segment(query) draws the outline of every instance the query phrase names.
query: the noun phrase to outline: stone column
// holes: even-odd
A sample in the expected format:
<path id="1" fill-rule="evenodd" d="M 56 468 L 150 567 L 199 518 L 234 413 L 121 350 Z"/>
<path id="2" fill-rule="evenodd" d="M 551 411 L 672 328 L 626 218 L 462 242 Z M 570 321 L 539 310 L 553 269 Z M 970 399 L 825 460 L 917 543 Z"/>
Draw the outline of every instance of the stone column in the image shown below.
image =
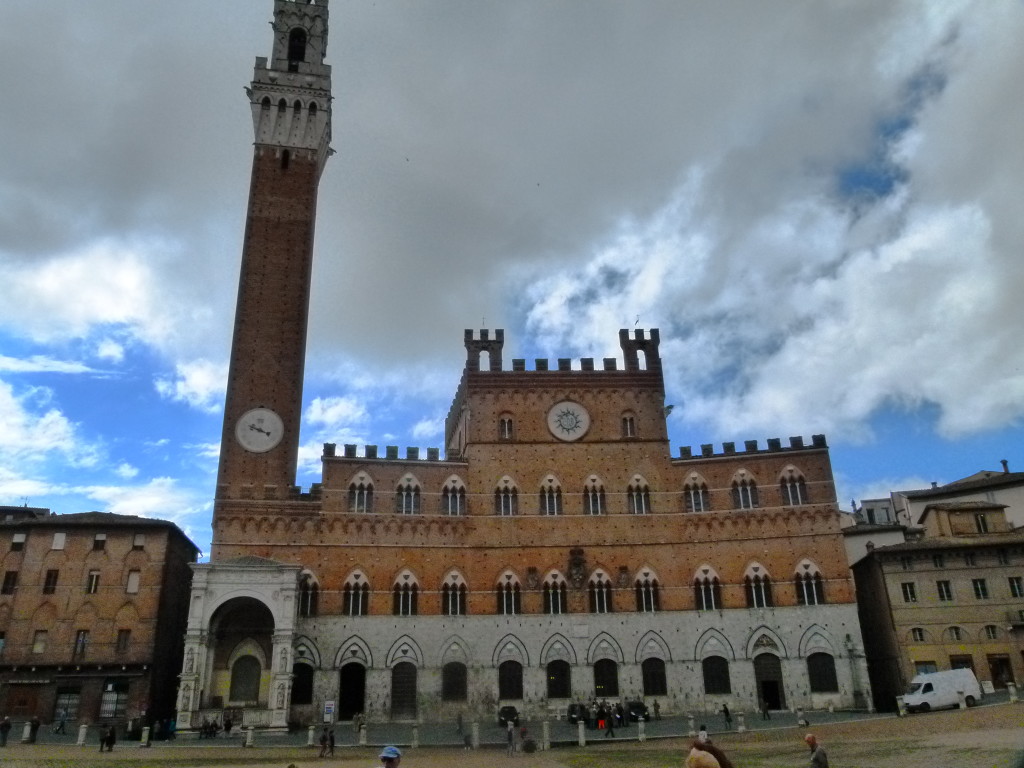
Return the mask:
<path id="1" fill-rule="evenodd" d="M 479 724 L 476 720 L 470 723 L 471 741 L 471 745 L 474 750 L 478 749 L 480 745 L 479 728 Z"/>
<path id="2" fill-rule="evenodd" d="M 419 722 L 414 722 L 412 728 L 412 739 L 411 748 L 419 748 Z"/>
<path id="3" fill-rule="evenodd" d="M 540 748 L 543 750 L 548 750 L 551 748 L 550 731 L 550 723 L 547 719 L 542 722 L 542 735 Z"/>
<path id="4" fill-rule="evenodd" d="M 308 728 L 307 741 L 306 746 L 310 747 L 314 746 L 316 742 L 315 738 L 315 734 L 316 726 L 311 724 Z"/>
<path id="5" fill-rule="evenodd" d="M 271 666 L 272 673 L 268 707 L 271 711 L 271 728 L 287 728 L 287 716 L 290 702 L 292 633 L 274 633 Z"/>
<path id="6" fill-rule="evenodd" d="M 578 738 L 578 745 L 582 747 L 586 746 L 585 723 L 581 720 L 577 722 Z"/>
<path id="7" fill-rule="evenodd" d="M 691 714 L 687 714 L 688 722 L 688 736 L 692 738 L 696 736 L 697 732 L 695 726 L 695 716 Z"/>
<path id="8" fill-rule="evenodd" d="M 1012 703 L 1019 701 L 1016 684 L 1012 682 L 1007 682 L 1007 689 L 1009 696 L 1009 701 Z"/>
<path id="9" fill-rule="evenodd" d="M 645 728 L 646 724 L 643 718 L 641 717 L 638 722 L 638 741 L 642 743 L 646 741 L 646 737 Z"/>
<path id="10" fill-rule="evenodd" d="M 245 734 L 245 740 L 243 746 L 250 748 L 254 746 L 254 727 L 250 726 L 247 730 Z"/>
<path id="11" fill-rule="evenodd" d="M 140 742 L 140 747 L 147 748 L 151 746 L 150 737 L 151 730 L 149 726 L 145 726 L 142 731 Z"/>
<path id="12" fill-rule="evenodd" d="M 736 713 L 737 732 L 741 733 L 747 730 L 745 723 L 745 716 L 743 712 Z"/>
<path id="13" fill-rule="evenodd" d="M 79 726 L 77 739 L 76 746 L 83 746 L 86 744 L 88 727 L 87 725 L 83 723 Z"/>

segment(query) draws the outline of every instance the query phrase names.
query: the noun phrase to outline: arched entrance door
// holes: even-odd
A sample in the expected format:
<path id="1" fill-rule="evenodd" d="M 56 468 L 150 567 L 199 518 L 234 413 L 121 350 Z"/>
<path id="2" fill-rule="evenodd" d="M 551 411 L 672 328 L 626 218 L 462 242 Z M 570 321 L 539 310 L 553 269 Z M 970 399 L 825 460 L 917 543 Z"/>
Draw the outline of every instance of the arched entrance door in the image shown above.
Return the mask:
<path id="1" fill-rule="evenodd" d="M 614 660 L 608 659 L 600 659 L 594 663 L 593 669 L 594 675 L 594 684 L 595 696 L 599 699 L 619 696 L 618 673 L 617 664 Z"/>
<path id="2" fill-rule="evenodd" d="M 337 720 L 353 720 L 354 715 L 365 710 L 365 691 L 366 669 L 362 664 L 351 662 L 341 666 L 338 706 L 337 711 Z"/>
<path id="3" fill-rule="evenodd" d="M 391 703 L 391 719 L 406 719 L 415 718 L 417 713 L 416 699 L 417 695 L 417 670 L 414 664 L 407 662 L 399 662 L 392 670 Z"/>
<path id="4" fill-rule="evenodd" d="M 755 681 L 759 699 L 758 705 L 777 710 L 786 708 L 781 662 L 778 656 L 768 653 L 763 653 L 754 658 Z"/>

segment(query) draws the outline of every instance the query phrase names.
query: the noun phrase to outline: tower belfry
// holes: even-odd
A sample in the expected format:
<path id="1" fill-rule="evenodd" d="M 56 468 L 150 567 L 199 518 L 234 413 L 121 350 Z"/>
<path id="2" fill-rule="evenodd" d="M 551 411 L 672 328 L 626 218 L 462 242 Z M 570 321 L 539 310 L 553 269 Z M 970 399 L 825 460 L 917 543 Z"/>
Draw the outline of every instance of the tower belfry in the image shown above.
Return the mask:
<path id="1" fill-rule="evenodd" d="M 253 163 L 228 380 L 216 499 L 286 499 L 295 479 L 299 439 L 303 377 L 318 181 L 331 148 L 331 94 L 330 67 L 324 63 L 328 29 L 328 0 L 274 0 L 272 57 L 257 57 L 251 86 L 246 89 L 251 103 L 254 129 Z"/>

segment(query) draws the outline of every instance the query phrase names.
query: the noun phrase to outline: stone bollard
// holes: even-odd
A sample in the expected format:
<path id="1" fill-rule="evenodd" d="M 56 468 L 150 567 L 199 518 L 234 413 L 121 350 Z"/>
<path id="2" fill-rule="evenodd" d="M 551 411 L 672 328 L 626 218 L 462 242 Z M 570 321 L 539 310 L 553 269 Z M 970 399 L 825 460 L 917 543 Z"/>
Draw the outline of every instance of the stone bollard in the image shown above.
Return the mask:
<path id="1" fill-rule="evenodd" d="M 737 732 L 741 733 L 747 730 L 745 723 L 745 716 L 743 712 L 739 712 L 736 714 Z"/>
<path id="2" fill-rule="evenodd" d="M 577 721 L 578 739 L 578 745 L 582 747 L 587 745 L 586 744 L 585 723 L 581 720 Z"/>
<path id="3" fill-rule="evenodd" d="M 250 726 L 247 730 L 245 734 L 245 740 L 243 746 L 250 748 L 254 746 L 254 727 Z"/>
<path id="4" fill-rule="evenodd" d="M 691 714 L 688 717 L 688 736 L 692 738 L 696 736 L 697 732 L 695 726 L 695 716 Z"/>
<path id="5" fill-rule="evenodd" d="M 359 729 L 359 746 L 367 746 L 367 726 L 365 723 L 361 723 Z"/>
<path id="6" fill-rule="evenodd" d="M 903 696 L 896 696 L 897 709 L 897 713 L 898 717 L 906 717 L 908 713 L 907 707 Z"/>
<path id="7" fill-rule="evenodd" d="M 78 735 L 76 745 L 79 746 L 83 746 L 86 744 L 88 727 L 86 724 L 81 724 L 78 729 Z"/>
<path id="8" fill-rule="evenodd" d="M 22 738 L 21 739 L 21 743 L 30 743 L 31 739 L 31 724 L 29 720 L 24 723 Z"/>
<path id="9" fill-rule="evenodd" d="M 964 691 L 959 690 L 957 691 L 958 699 L 958 705 L 959 709 L 963 710 L 967 709 L 967 705 L 966 698 Z"/>
<path id="10" fill-rule="evenodd" d="M 804 712 L 801 707 L 797 707 L 795 712 L 796 718 L 798 722 L 804 719 Z"/>
<path id="11" fill-rule="evenodd" d="M 542 723 L 542 738 L 540 748 L 545 751 L 550 750 L 551 746 L 550 729 L 550 725 L 549 721 L 545 720 Z"/>
<path id="12" fill-rule="evenodd" d="M 1006 682 L 1007 689 L 1009 696 L 1009 702 L 1013 703 L 1018 701 L 1017 688 L 1014 682 Z"/>
<path id="13" fill-rule="evenodd" d="M 307 739 L 306 746 L 311 747 L 315 745 L 315 730 L 316 726 L 310 725 L 308 728 Z"/>
<path id="14" fill-rule="evenodd" d="M 479 723 L 475 721 L 470 723 L 471 743 L 471 747 L 475 750 L 479 748 L 480 744 Z"/>
<path id="15" fill-rule="evenodd" d="M 419 748 L 419 722 L 414 722 L 412 728 L 412 737 L 411 748 Z"/>
<path id="16" fill-rule="evenodd" d="M 145 726 L 142 731 L 140 742 L 140 747 L 147 748 L 151 746 L 150 734 L 151 734 L 151 726 Z"/>
<path id="17" fill-rule="evenodd" d="M 834 713 L 835 709 L 835 707 L 834 702 L 829 701 L 828 708 L 829 713 Z"/>
<path id="18" fill-rule="evenodd" d="M 647 725 L 642 717 L 638 721 L 638 741 L 642 743 L 646 741 L 645 725 Z"/>

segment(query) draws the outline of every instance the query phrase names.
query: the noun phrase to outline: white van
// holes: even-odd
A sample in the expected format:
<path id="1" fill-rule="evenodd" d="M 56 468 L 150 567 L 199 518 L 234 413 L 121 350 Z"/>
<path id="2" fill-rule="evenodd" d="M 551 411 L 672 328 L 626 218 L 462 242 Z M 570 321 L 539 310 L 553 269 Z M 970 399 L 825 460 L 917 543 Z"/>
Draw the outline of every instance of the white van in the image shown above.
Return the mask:
<path id="1" fill-rule="evenodd" d="M 982 699 L 983 695 L 980 684 L 971 669 L 954 669 L 916 675 L 912 680 L 908 690 L 903 698 L 909 712 L 926 712 L 932 709 L 955 707 L 959 705 L 959 691 L 964 693 L 967 706 L 972 706 Z"/>

